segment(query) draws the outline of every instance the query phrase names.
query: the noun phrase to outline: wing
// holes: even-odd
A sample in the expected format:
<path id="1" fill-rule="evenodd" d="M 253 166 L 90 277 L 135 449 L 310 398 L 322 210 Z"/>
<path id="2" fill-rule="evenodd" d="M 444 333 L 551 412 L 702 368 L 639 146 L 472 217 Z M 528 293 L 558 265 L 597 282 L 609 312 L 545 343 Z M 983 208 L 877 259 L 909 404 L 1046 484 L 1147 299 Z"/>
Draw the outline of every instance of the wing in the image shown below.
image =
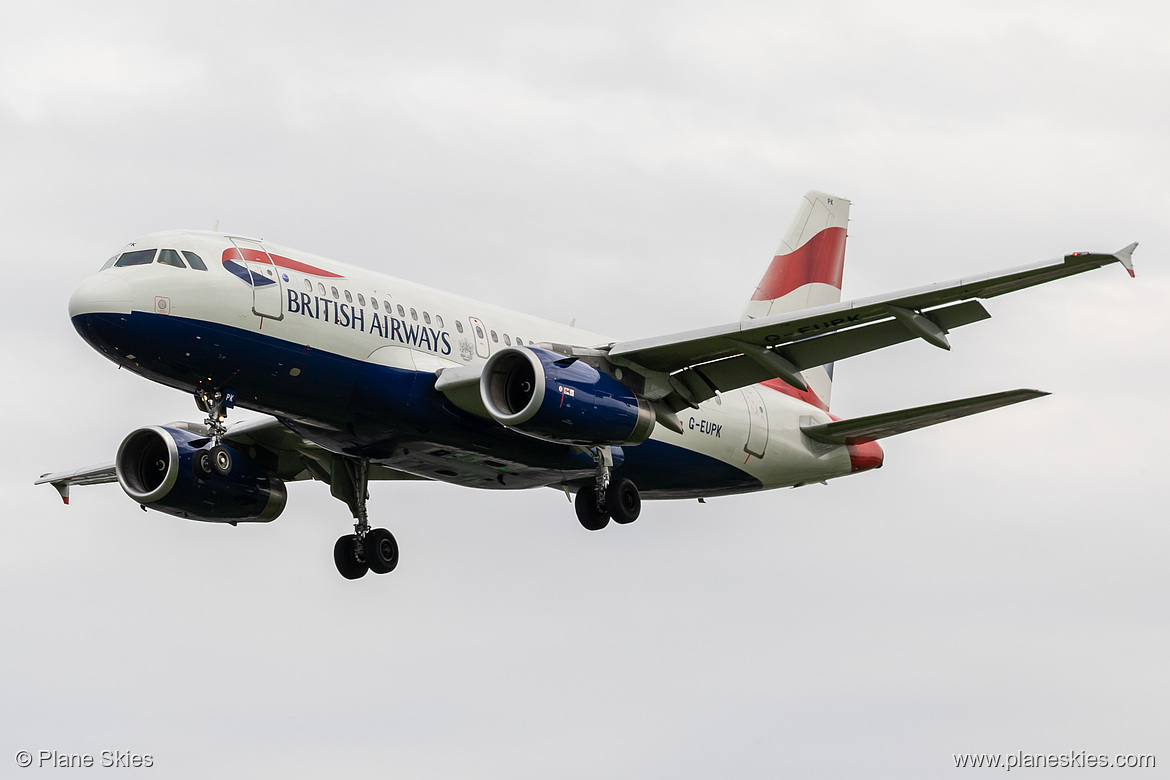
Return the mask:
<path id="1" fill-rule="evenodd" d="M 694 405 L 721 392 L 779 377 L 800 390 L 808 389 L 799 371 L 917 338 L 948 350 L 947 331 L 991 316 L 978 301 L 1095 269 L 1118 261 L 1133 275 L 1131 258 L 1136 242 L 1112 254 L 1079 252 L 1054 260 L 894 293 L 662 337 L 615 343 L 609 347 L 607 357 L 612 363 L 632 369 L 646 379 L 644 395 L 675 410 Z"/>
<path id="2" fill-rule="evenodd" d="M 224 438 L 225 442 L 245 452 L 250 447 L 262 448 L 271 456 L 265 459 L 266 464 L 275 464 L 272 474 L 284 481 L 315 479 L 331 484 L 333 472 L 338 456 L 303 438 L 275 418 L 261 417 L 237 423 L 229 428 Z M 70 487 L 106 483 L 117 481 L 116 464 L 107 463 L 76 470 L 43 474 L 34 484 L 51 484 L 68 505 Z M 369 478 L 373 480 L 420 479 L 418 477 L 383 466 L 371 465 Z M 200 424 L 185 422 L 169 423 L 167 427 L 182 428 L 199 433 L 206 433 L 206 427 Z"/>
<path id="3" fill-rule="evenodd" d="M 59 492 L 65 505 L 69 503 L 69 488 L 74 485 L 78 486 L 107 483 L 117 480 L 114 463 L 109 463 L 71 471 L 43 474 L 34 484 L 42 484 L 49 483 Z"/>

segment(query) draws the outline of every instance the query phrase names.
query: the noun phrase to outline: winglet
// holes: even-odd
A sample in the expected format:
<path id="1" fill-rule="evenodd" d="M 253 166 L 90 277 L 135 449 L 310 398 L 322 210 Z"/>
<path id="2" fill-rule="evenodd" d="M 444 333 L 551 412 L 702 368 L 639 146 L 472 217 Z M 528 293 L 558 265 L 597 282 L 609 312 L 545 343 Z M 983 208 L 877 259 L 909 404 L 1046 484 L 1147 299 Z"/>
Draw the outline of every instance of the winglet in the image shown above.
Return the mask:
<path id="1" fill-rule="evenodd" d="M 1127 271 L 1133 279 L 1135 274 L 1132 262 L 1132 254 L 1138 245 L 1138 243 L 1134 242 L 1114 253 L 1114 255 Z"/>
<path id="2" fill-rule="evenodd" d="M 69 481 L 60 481 L 51 483 L 54 488 L 58 491 L 65 505 L 69 504 Z"/>
<path id="3" fill-rule="evenodd" d="M 113 482 L 117 480 L 116 466 L 112 463 L 66 472 L 44 473 L 33 484 L 49 484 L 56 489 L 65 504 L 69 505 L 69 494 L 71 485 L 87 485 Z"/>

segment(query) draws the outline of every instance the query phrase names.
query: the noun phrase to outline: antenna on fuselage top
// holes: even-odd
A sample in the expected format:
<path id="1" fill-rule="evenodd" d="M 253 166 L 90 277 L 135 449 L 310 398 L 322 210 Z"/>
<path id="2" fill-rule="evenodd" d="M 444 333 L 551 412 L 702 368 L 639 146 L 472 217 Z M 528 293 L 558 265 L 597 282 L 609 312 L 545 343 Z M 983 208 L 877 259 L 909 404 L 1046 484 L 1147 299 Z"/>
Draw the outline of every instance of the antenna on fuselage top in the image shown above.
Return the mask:
<path id="1" fill-rule="evenodd" d="M 219 228 L 220 220 L 217 218 L 215 221 L 212 231 L 213 232 L 219 232 Z"/>

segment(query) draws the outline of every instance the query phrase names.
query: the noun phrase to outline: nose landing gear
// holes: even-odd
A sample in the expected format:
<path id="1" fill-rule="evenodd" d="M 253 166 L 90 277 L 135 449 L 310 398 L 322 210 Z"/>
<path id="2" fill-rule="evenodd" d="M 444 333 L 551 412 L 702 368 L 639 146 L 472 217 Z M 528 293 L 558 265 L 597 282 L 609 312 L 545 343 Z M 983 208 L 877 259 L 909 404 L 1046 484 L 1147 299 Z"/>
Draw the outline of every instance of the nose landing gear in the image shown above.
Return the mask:
<path id="1" fill-rule="evenodd" d="M 232 450 L 221 443 L 226 431 L 225 422 L 230 408 L 234 407 L 235 391 L 216 389 L 212 390 L 202 389 L 195 393 L 195 403 L 199 409 L 208 415 L 204 421 L 213 446 L 208 450 L 200 453 L 196 459 L 197 474 L 204 478 L 215 474 L 225 477 L 231 473 L 233 466 Z"/>

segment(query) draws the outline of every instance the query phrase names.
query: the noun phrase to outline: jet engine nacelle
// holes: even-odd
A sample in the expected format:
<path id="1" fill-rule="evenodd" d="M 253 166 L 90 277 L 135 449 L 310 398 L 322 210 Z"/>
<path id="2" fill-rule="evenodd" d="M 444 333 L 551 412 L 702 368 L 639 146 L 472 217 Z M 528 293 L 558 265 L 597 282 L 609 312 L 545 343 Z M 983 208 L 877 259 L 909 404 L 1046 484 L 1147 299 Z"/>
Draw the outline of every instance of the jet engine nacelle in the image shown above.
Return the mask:
<path id="1" fill-rule="evenodd" d="M 285 508 L 287 494 L 283 481 L 267 473 L 242 453 L 227 447 L 229 457 L 220 459 L 221 470 L 210 468 L 210 439 L 178 428 L 162 426 L 148 426 L 134 431 L 125 438 L 119 448 L 115 462 L 117 479 L 125 492 L 141 505 L 183 518 L 212 522 L 264 522 L 274 520 Z"/>
<path id="2" fill-rule="evenodd" d="M 537 438 L 559 442 L 583 445 L 639 444 L 648 438 L 654 426 L 655 418 L 651 405 L 613 377 L 576 358 L 533 347 L 509 347 L 491 355 L 484 368 L 480 380 L 480 398 L 491 417 L 501 424 Z"/>

